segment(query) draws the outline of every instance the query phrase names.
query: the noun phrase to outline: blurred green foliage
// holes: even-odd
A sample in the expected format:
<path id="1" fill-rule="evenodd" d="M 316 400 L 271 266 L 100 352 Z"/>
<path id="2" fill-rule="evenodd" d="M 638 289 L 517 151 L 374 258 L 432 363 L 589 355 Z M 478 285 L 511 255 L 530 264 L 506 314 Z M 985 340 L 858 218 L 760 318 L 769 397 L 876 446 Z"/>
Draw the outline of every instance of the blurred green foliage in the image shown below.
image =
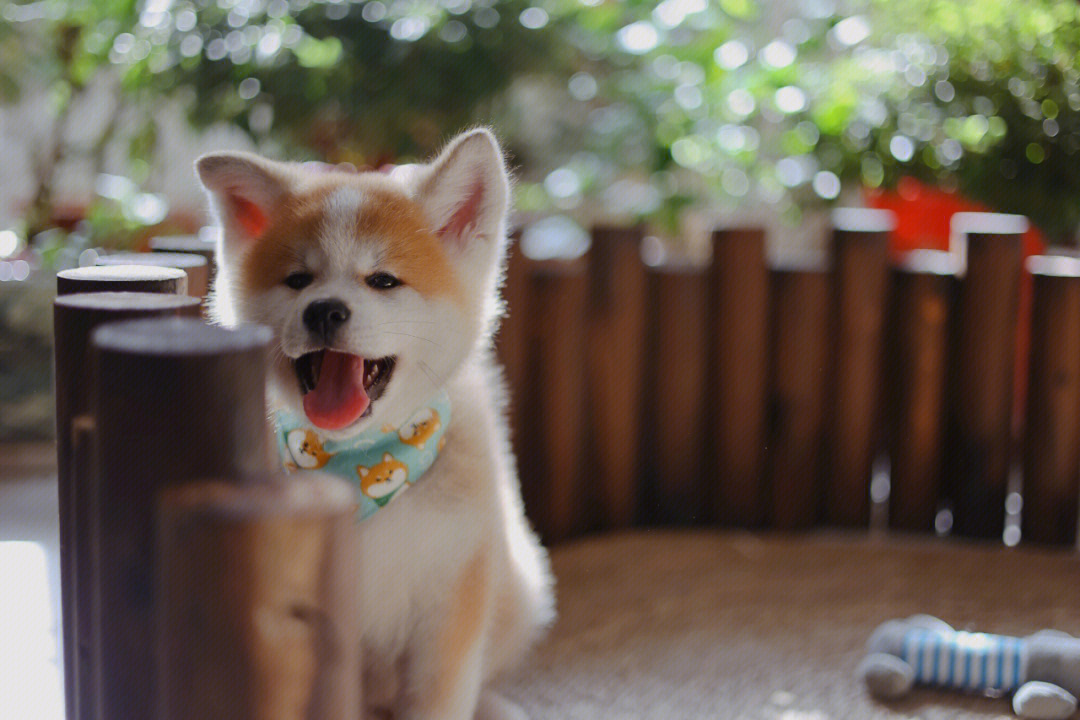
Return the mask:
<path id="1" fill-rule="evenodd" d="M 93 76 L 104 71 L 119 73 L 126 106 L 145 109 L 146 131 L 132 135 L 137 182 L 156 141 L 149 111 L 164 97 L 183 99 L 196 125 L 225 120 L 244 128 L 266 151 L 292 156 L 374 165 L 429 153 L 451 133 L 473 122 L 495 122 L 521 168 L 518 197 L 522 209 L 651 221 L 675 230 L 686 207 L 728 208 L 763 202 L 794 223 L 806 205 L 836 200 L 844 186 L 887 186 L 906 174 L 956 188 L 996 209 L 1027 214 L 1054 239 L 1071 240 L 1080 219 L 1077 149 L 1080 145 L 1080 4 L 1050 0 L 856 0 L 839 7 L 834 0 L 794 0 L 782 4 L 750 0 L 505 0 L 37 0 L 4 5 L 0 27 L 0 93 L 9 98 L 26 85 L 54 88 L 56 112 L 64 113 Z"/>
<path id="2" fill-rule="evenodd" d="M 764 202 L 795 223 L 806 206 L 837 199 L 843 186 L 889 187 L 906 174 L 961 192 L 997 210 L 1028 215 L 1053 241 L 1072 242 L 1080 219 L 1080 157 L 1080 4 L 1050 0 L 867 0 L 839 5 L 829 0 L 803 0 L 785 3 L 666 0 L 658 4 L 605 3 L 585 32 L 568 36 L 591 61 L 582 66 L 590 109 L 579 142 L 563 144 L 585 150 L 566 157 L 565 166 L 576 172 L 584 191 L 609 186 L 628 174 L 641 180 L 630 197 L 645 199 L 645 209 L 675 225 L 680 207 L 691 204 L 722 208 Z"/>
<path id="3" fill-rule="evenodd" d="M 937 0 L 910 0 L 903 4 L 882 2 L 876 23 L 883 28 L 897 27 L 907 31 L 880 46 L 892 49 L 893 66 L 884 74 L 889 92 L 883 94 L 887 118 L 873 132 L 873 146 L 886 168 L 884 182 L 892 182 L 903 172 L 934 182 L 957 185 L 964 193 L 1000 211 L 1027 214 L 1053 241 L 1072 242 L 1080 220 L 1080 82 L 1080 4 L 1069 2 L 990 0 L 962 3 Z M 910 161 L 887 163 L 881 148 L 901 135 L 913 141 L 913 155 Z"/>

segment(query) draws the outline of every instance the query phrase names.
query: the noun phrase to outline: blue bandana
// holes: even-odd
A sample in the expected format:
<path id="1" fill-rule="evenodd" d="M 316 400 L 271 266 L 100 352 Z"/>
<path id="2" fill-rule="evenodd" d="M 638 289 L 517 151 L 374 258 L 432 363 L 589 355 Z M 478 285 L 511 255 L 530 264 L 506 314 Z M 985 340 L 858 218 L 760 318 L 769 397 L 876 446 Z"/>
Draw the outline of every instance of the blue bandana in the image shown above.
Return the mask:
<path id="1" fill-rule="evenodd" d="M 450 401 L 446 392 L 442 391 L 416 411 L 400 429 L 386 425 L 369 429 L 355 436 L 339 441 L 326 439 L 303 417 L 284 411 L 277 411 L 277 444 L 286 471 L 317 470 L 342 477 L 360 486 L 359 520 L 366 519 L 418 481 L 433 463 L 444 443 L 444 433 L 450 422 Z"/>

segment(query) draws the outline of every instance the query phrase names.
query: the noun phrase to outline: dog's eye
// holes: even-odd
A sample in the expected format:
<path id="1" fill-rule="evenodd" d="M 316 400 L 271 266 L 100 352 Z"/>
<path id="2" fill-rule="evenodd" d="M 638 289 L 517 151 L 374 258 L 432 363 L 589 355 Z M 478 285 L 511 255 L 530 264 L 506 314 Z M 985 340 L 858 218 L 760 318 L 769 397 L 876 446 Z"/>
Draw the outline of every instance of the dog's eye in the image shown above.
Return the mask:
<path id="1" fill-rule="evenodd" d="M 299 290 L 309 285 L 313 280 L 313 275 L 309 273 L 298 272 L 288 275 L 285 280 L 285 284 L 289 287 L 295 290 Z"/>
<path id="2" fill-rule="evenodd" d="M 378 272 L 366 277 L 365 281 L 368 286 L 378 290 L 387 290 L 399 286 L 401 283 L 399 279 L 385 272 Z"/>

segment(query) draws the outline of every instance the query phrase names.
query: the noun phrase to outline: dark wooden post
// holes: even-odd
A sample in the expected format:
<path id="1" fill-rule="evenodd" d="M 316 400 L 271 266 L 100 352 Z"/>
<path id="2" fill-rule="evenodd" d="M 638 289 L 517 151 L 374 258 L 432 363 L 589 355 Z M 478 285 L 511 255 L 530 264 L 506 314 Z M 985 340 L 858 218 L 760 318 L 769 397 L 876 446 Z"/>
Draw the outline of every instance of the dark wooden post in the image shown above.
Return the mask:
<path id="1" fill-rule="evenodd" d="M 954 531 L 959 535 L 988 538 L 1001 536 L 1004 529 L 1006 487 L 1009 473 L 1013 408 L 1013 384 L 1016 356 L 1018 299 L 1021 270 L 1021 240 L 1028 223 L 1021 216 L 965 213 L 954 216 L 953 232 L 960 240 L 960 250 L 966 258 L 965 274 L 960 287 L 957 314 L 956 347 L 951 371 L 945 477 L 953 503 Z"/>
<path id="2" fill-rule="evenodd" d="M 326 720 L 357 720 L 360 716 L 359 566 L 355 492 L 345 480 L 318 475 L 301 478 L 273 476 L 249 483 L 203 482 L 166 489 L 160 497 L 157 536 L 156 641 L 159 685 L 156 718 L 163 720 L 260 720 L 267 718 Z"/>
<path id="3" fill-rule="evenodd" d="M 1080 497 L 1080 262 L 1077 258 L 1039 256 L 1028 258 L 1027 266 L 1034 279 L 1031 345 L 1024 453 L 1022 536 L 1025 541 L 1060 544 L 1075 544 Z"/>
<path id="4" fill-rule="evenodd" d="M 60 545 L 61 591 L 67 717 L 85 720 L 93 718 L 92 684 L 85 676 L 92 670 L 88 664 L 90 608 L 89 577 L 90 563 L 93 558 L 88 526 L 90 457 L 85 444 L 79 452 L 75 440 L 76 420 L 92 430 L 94 420 L 90 415 L 92 378 L 91 371 L 90 333 L 103 323 L 132 318 L 174 315 L 198 316 L 198 300 L 181 294 L 110 293 L 60 295 L 54 302 L 54 354 Z"/>
<path id="5" fill-rule="evenodd" d="M 589 297 L 587 334 L 589 445 L 591 449 L 591 469 L 587 490 L 596 507 L 596 522 L 602 530 L 631 526 L 637 517 L 640 473 L 638 442 L 641 421 L 646 310 L 646 277 L 640 251 L 641 228 L 600 227 L 593 228 L 588 264 Z"/>
<path id="6" fill-rule="evenodd" d="M 192 319 L 167 320 L 135 320 L 103 326 L 92 333 L 95 361 L 94 399 L 96 464 L 92 531 L 99 557 L 92 585 L 95 610 L 93 649 L 101 677 L 100 718 L 153 718 L 157 677 L 152 650 L 155 504 L 160 489 L 201 478 L 247 478 L 268 472 L 265 380 L 270 330 L 256 325 L 229 330 Z"/>
<path id="7" fill-rule="evenodd" d="M 533 389 L 530 368 L 535 356 L 531 333 L 532 272 L 534 263 L 521 252 L 521 230 L 512 234 L 512 243 L 508 250 L 506 277 L 503 289 L 505 313 L 496 337 L 496 348 L 499 359 L 503 366 L 509 393 L 508 415 L 511 428 L 511 438 L 523 491 L 528 494 L 538 480 L 535 473 L 535 460 L 530 448 L 535 428 L 527 426 L 527 419 L 532 416 L 530 394 Z"/>
<path id="8" fill-rule="evenodd" d="M 870 483 L 873 463 L 881 440 L 880 390 L 882 375 L 881 367 L 888 282 L 889 238 L 895 227 L 895 217 L 892 211 L 846 208 L 832 212 L 833 320 L 831 396 L 829 414 L 829 449 L 825 486 L 825 519 L 829 524 L 867 527 L 870 519 Z"/>
<path id="9" fill-rule="evenodd" d="M 785 258 L 773 268 L 772 331 L 773 360 L 770 399 L 770 423 L 767 461 L 772 526 L 782 529 L 806 528 L 816 523 L 820 515 L 822 494 L 821 480 L 826 432 L 825 424 L 829 354 L 829 273 L 826 258 L 818 252 Z"/>
<path id="10" fill-rule="evenodd" d="M 216 270 L 216 241 L 201 234 L 197 235 L 158 236 L 150 238 L 149 245 L 150 250 L 154 252 L 173 253 L 191 253 L 205 257 L 209 271 L 209 284 L 212 288 Z"/>
<path id="11" fill-rule="evenodd" d="M 533 311 L 530 317 L 537 344 L 536 359 L 536 387 L 532 394 L 539 420 L 536 451 L 540 475 L 536 494 L 530 494 L 535 506 L 544 509 L 536 518 L 538 530 L 546 540 L 557 542 L 583 530 L 585 516 L 583 504 L 586 495 L 582 490 L 584 452 L 585 404 L 585 313 L 587 294 L 585 269 L 582 261 L 551 260 L 538 264 L 534 277 Z"/>
<path id="12" fill-rule="evenodd" d="M 181 270 L 173 268 L 132 265 L 103 267 L 85 267 L 63 270 L 57 273 L 57 295 L 64 295 L 79 293 L 112 292 L 132 292 L 186 294 L 188 286 L 187 275 Z"/>
<path id="13" fill-rule="evenodd" d="M 733 228 L 714 231 L 712 236 L 713 256 L 710 268 L 709 377 L 711 429 L 711 457 L 708 465 L 714 480 L 711 496 L 712 516 L 724 524 L 754 527 L 762 525 L 766 518 L 764 475 L 769 363 L 769 283 L 765 230 L 758 228 Z"/>
<path id="14" fill-rule="evenodd" d="M 192 253 L 174 253 L 155 252 L 151 253 L 121 253 L 99 256 L 97 262 L 99 266 L 145 265 L 176 268 L 184 271 L 188 278 L 188 294 L 194 297 L 204 298 L 209 290 L 209 266 L 207 260 L 200 255 Z"/>
<path id="15" fill-rule="evenodd" d="M 707 349 L 708 276 L 704 269 L 686 264 L 670 264 L 651 268 L 649 274 L 649 337 L 646 370 L 645 456 L 643 501 L 646 520 L 662 523 L 686 524 L 703 521 L 706 517 L 704 465 L 706 434 L 705 396 Z"/>
<path id="16" fill-rule="evenodd" d="M 938 251 L 916 251 L 910 253 L 893 269 L 887 340 L 886 431 L 891 468 L 889 507 L 889 526 L 896 529 L 923 532 L 932 532 L 941 497 L 942 467 L 944 453 L 950 319 L 960 265 L 957 254 Z"/>

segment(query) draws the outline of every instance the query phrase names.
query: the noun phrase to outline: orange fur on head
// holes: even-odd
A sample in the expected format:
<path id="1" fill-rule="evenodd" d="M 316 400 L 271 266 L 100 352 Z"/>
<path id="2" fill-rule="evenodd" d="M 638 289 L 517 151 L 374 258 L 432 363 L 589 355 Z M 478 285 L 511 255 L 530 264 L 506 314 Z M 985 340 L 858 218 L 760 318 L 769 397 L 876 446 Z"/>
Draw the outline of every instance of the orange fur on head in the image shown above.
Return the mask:
<path id="1" fill-rule="evenodd" d="M 241 274 L 242 283 L 252 290 L 266 290 L 282 283 L 285 277 L 301 265 L 305 246 L 318 241 L 327 196 L 343 185 L 355 187 L 365 199 L 358 212 L 354 237 L 357 242 L 371 242 L 380 247 L 381 268 L 397 277 L 405 284 L 425 296 L 444 296 L 462 302 L 463 290 L 453 270 L 442 241 L 431 229 L 420 206 L 414 201 L 380 182 L 383 177 L 339 176 L 325 181 L 299 194 L 289 195 L 264 222 L 257 241 L 260 251 L 246 254 Z"/>

